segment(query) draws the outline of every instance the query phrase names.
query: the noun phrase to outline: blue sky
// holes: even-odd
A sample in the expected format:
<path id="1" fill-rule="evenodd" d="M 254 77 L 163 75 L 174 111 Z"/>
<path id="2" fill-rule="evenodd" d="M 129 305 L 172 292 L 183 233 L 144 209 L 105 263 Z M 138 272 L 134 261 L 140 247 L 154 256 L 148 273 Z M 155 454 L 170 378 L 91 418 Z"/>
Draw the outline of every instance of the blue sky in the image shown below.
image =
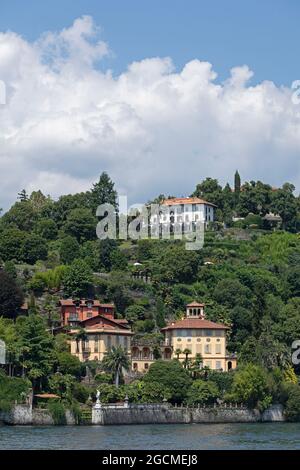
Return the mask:
<path id="1" fill-rule="evenodd" d="M 227 77 L 231 67 L 246 64 L 254 71 L 253 84 L 267 79 L 273 81 L 278 85 L 289 85 L 300 75 L 297 48 L 299 42 L 300 2 L 296 0 L 135 0 L 55 0 L 48 1 L 31 0 L 0 0 L 0 31 L 14 30 L 30 41 L 37 39 L 42 32 L 49 30 L 60 30 L 71 25 L 76 18 L 86 14 L 91 15 L 97 24 L 101 26 L 103 40 L 109 43 L 115 56 L 103 61 L 103 66 L 108 66 L 116 73 L 120 73 L 132 62 L 146 57 L 169 56 L 173 59 L 175 66 L 180 68 L 190 60 L 196 58 L 211 62 L 221 81 Z"/>
<path id="2" fill-rule="evenodd" d="M 128 195 L 130 201 L 143 203 L 161 193 L 183 196 L 191 194 L 197 183 L 207 177 L 217 178 L 221 183 L 232 182 L 235 171 L 239 170 L 243 181 L 261 180 L 278 187 L 288 180 L 300 190 L 300 103 L 293 100 L 291 83 L 300 79 L 298 48 L 300 29 L 300 0 L 294 0 L 12 0 L 0 0 L 0 85 L 5 87 L 7 97 L 0 96 L 0 207 L 7 208 L 15 199 L 18 192 L 24 188 L 29 192 L 39 189 L 56 198 L 62 194 L 88 190 L 102 171 L 107 171 L 115 182 L 119 193 Z"/>

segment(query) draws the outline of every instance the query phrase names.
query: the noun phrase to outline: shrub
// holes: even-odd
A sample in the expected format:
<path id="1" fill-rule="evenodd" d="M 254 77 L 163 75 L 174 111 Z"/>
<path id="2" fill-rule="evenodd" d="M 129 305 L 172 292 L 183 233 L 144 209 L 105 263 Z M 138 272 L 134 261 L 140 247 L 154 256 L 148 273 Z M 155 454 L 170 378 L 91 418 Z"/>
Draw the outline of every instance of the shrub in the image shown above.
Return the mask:
<path id="1" fill-rule="evenodd" d="M 86 403 L 88 399 L 89 395 L 89 389 L 85 386 L 83 384 L 75 382 L 73 386 L 73 390 L 72 394 L 74 399 L 81 403 Z"/>
<path id="2" fill-rule="evenodd" d="M 66 423 L 65 409 L 63 403 L 62 403 L 58 401 L 50 401 L 48 404 L 48 408 L 51 415 L 53 419 L 55 425 L 65 425 Z"/>
<path id="3" fill-rule="evenodd" d="M 290 387 L 288 394 L 288 401 L 287 399 L 285 410 L 286 416 L 289 421 L 300 421 L 300 389 L 298 385 L 294 385 Z"/>

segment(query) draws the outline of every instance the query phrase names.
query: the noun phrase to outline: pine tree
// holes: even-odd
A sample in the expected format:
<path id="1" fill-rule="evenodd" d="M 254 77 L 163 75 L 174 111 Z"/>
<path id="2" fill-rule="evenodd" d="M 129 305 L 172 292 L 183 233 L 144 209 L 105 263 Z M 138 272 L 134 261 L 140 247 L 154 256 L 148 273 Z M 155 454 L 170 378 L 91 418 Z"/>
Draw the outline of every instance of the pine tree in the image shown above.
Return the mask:
<path id="1" fill-rule="evenodd" d="M 21 193 L 18 193 L 18 199 L 22 202 L 28 201 L 28 197 L 27 193 L 25 189 L 24 189 L 19 192 Z"/>
<path id="2" fill-rule="evenodd" d="M 118 210 L 117 199 L 117 192 L 114 187 L 114 183 L 106 172 L 103 172 L 100 176 L 99 181 L 94 184 L 89 194 L 89 204 L 92 210 L 93 214 L 95 214 L 96 210 L 99 205 L 107 203 L 113 205 Z"/>

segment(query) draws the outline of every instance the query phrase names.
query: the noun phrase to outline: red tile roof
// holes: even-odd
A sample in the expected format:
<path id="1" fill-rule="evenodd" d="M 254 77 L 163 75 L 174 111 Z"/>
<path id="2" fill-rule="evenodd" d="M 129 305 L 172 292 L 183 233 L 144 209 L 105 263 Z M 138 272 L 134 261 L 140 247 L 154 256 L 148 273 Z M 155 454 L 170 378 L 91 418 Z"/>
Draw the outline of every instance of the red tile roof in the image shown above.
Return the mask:
<path id="1" fill-rule="evenodd" d="M 205 305 L 206 304 L 195 302 L 197 301 L 194 301 L 186 305 L 186 307 L 204 307 Z"/>
<path id="2" fill-rule="evenodd" d="M 197 197 L 187 197 L 185 198 L 175 198 L 167 199 L 162 202 L 162 205 L 173 206 L 171 205 L 190 204 L 203 204 L 210 205 L 216 207 L 218 207 L 216 205 L 209 202 L 203 199 L 201 199 Z"/>
<path id="3" fill-rule="evenodd" d="M 195 318 L 184 318 L 184 319 L 171 323 L 166 327 L 162 329 L 162 331 L 174 329 L 223 329 L 225 330 L 230 328 L 228 327 L 223 324 L 219 324 L 205 319 Z"/>
<path id="4" fill-rule="evenodd" d="M 91 302 L 93 306 L 98 307 L 109 308 L 113 308 L 116 306 L 112 303 L 102 303 L 98 300 L 87 300 L 83 299 L 81 300 L 80 301 L 80 306 L 86 306 L 88 302 Z M 61 306 L 74 306 L 76 303 L 76 301 L 72 299 L 61 299 L 59 302 Z"/>
<path id="5" fill-rule="evenodd" d="M 116 327 L 124 329 L 129 329 L 129 326 L 127 320 L 121 319 L 116 319 L 110 318 L 104 315 L 97 315 L 93 317 L 88 318 L 80 322 L 80 325 L 83 325 L 83 327 L 88 328 L 90 322 L 92 327 L 97 327 L 101 328 L 106 324 L 112 325 L 112 327 L 118 326 Z M 97 321 L 97 323 L 94 322 Z"/>

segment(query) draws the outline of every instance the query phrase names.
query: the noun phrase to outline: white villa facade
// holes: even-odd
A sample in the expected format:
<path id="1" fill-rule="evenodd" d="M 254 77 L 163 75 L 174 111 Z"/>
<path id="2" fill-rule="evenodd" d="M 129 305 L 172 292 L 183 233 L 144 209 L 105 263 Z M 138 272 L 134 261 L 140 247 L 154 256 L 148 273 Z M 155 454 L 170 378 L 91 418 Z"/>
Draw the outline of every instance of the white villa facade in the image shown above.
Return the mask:
<path id="1" fill-rule="evenodd" d="M 209 223 L 214 221 L 214 213 L 216 206 L 208 201 L 195 197 L 187 197 L 185 198 L 173 198 L 164 200 L 159 207 L 159 214 L 151 214 L 150 223 L 151 227 L 157 226 L 159 225 L 162 229 L 170 227 L 174 227 L 174 231 L 178 230 L 181 231 L 183 226 L 186 231 L 192 231 L 198 222 L 206 225 Z"/>

